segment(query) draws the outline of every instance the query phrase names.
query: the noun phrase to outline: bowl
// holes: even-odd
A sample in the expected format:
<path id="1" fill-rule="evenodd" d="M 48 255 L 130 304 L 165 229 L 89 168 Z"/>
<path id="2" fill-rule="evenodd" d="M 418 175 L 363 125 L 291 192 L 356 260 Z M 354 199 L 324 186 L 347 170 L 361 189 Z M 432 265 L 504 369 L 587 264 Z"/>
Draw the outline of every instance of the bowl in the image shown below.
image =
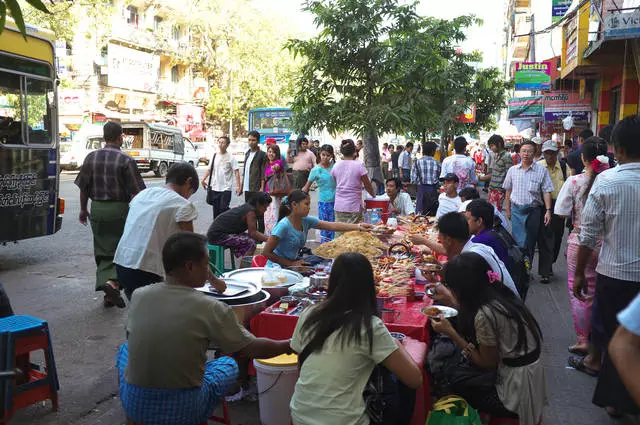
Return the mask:
<path id="1" fill-rule="evenodd" d="M 390 332 L 390 333 L 392 337 L 401 341 L 402 340 L 407 337 L 406 336 L 406 335 L 402 333 L 396 332 Z"/>

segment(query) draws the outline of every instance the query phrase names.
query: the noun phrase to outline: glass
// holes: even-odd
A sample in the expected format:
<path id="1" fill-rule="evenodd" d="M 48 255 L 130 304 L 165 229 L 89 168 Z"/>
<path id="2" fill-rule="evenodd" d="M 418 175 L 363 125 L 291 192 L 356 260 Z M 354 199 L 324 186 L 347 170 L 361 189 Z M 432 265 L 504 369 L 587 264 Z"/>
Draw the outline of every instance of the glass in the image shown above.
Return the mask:
<path id="1" fill-rule="evenodd" d="M 22 119 L 24 115 L 23 104 L 21 100 L 20 87 L 20 76 L 13 74 L 0 71 L 0 144 L 26 144 L 26 140 L 23 140 Z"/>
<path id="2" fill-rule="evenodd" d="M 40 80 L 34 80 L 27 78 L 26 83 L 27 90 L 25 98 L 27 117 L 29 144 L 44 144 L 48 145 L 52 144 L 51 129 L 51 106 L 53 99 L 53 86 L 51 82 Z"/>

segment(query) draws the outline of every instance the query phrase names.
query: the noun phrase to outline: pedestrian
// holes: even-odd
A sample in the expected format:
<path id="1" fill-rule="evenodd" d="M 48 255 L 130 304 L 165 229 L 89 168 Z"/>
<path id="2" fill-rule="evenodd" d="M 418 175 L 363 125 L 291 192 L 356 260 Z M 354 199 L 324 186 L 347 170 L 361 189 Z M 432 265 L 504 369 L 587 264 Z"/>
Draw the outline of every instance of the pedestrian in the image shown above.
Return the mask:
<path id="1" fill-rule="evenodd" d="M 500 135 L 494 134 L 489 138 L 488 143 L 490 150 L 494 153 L 495 157 L 491 171 L 480 180 L 489 182 L 488 201 L 495 206 L 498 211 L 502 212 L 505 196 L 505 191 L 502 186 L 508 170 L 513 165 L 513 160 L 511 156 L 504 146 L 504 140 Z"/>
<path id="2" fill-rule="evenodd" d="M 363 146 L 364 148 L 363 142 L 360 138 L 356 143 L 356 154 L 355 159 L 360 161 L 364 163 L 364 153 Z"/>
<path id="3" fill-rule="evenodd" d="M 492 174 L 493 169 L 496 158 L 496 154 L 488 144 L 487 146 L 483 147 L 482 153 L 483 159 L 483 174 Z M 484 192 L 488 193 L 489 189 L 488 190 L 489 184 L 486 180 L 483 189 Z"/>
<path id="4" fill-rule="evenodd" d="M 513 165 L 516 165 L 521 163 L 520 151 L 521 145 L 517 143 L 513 145 L 511 156 L 513 161 Z"/>
<path id="5" fill-rule="evenodd" d="M 487 201 L 482 199 L 475 199 L 468 204 L 464 212 L 469 226 L 469 231 L 473 236 L 471 240 L 474 243 L 478 243 L 486 245 L 492 248 L 500 260 L 505 264 L 509 264 L 507 252 L 499 240 L 492 231 L 494 224 L 495 215 L 494 210 L 494 206 Z"/>
<path id="6" fill-rule="evenodd" d="M 116 266 L 118 278 L 129 301 L 135 289 L 162 281 L 164 274 L 161 251 L 169 237 L 181 231 L 193 231 L 193 222 L 197 217 L 197 207 L 188 199 L 197 191 L 199 180 L 197 172 L 193 166 L 184 162 L 173 164 L 167 173 L 165 186 L 156 186 L 148 188 L 139 193 L 131 203 L 123 234 L 117 247 L 114 260 Z"/>
<path id="7" fill-rule="evenodd" d="M 565 223 L 565 219 L 557 215 L 553 214 L 553 209 L 560 190 L 565 182 L 567 175 L 566 165 L 558 160 L 558 148 L 557 143 L 551 140 L 547 140 L 543 145 L 542 149 L 544 160 L 537 163 L 547 169 L 553 183 L 554 189 L 551 193 L 551 204 L 552 212 L 551 220 L 548 226 L 544 225 L 540 226 L 538 241 L 539 259 L 538 263 L 540 279 L 541 284 L 548 284 L 553 273 L 553 266 L 558 258 L 564 233 Z"/>
<path id="8" fill-rule="evenodd" d="M 467 142 L 464 137 L 457 137 L 453 142 L 455 154 L 446 158 L 443 162 L 440 176 L 441 180 L 445 175 L 452 173 L 457 174 L 459 181 L 458 192 L 467 187 L 476 187 L 478 180 L 475 170 L 475 164 L 472 158 L 466 155 Z"/>
<path id="9" fill-rule="evenodd" d="M 119 379 L 119 394 L 123 409 L 130 420 L 143 424 L 194 424 L 206 422 L 238 377 L 238 366 L 232 357 L 223 356 L 207 361 L 207 352 L 212 346 L 225 353 L 238 353 L 249 358 L 268 358 L 292 352 L 288 340 L 277 341 L 254 336 L 241 325 L 231 307 L 213 297 L 195 289 L 204 285 L 209 278 L 209 259 L 204 236 L 189 232 L 182 232 L 170 236 L 157 254 L 166 275 L 166 281 L 135 291 L 125 324 L 127 342 L 120 347 L 116 361 Z M 195 188 L 199 184 L 196 177 Z"/>
<path id="10" fill-rule="evenodd" d="M 310 144 L 309 150 L 316 156 L 316 164 L 319 160 L 320 144 L 319 140 L 315 139 L 317 140 L 313 140 Z"/>
<path id="11" fill-rule="evenodd" d="M 388 148 L 388 161 L 382 165 L 384 166 L 383 167 L 387 169 L 387 178 L 393 178 L 393 166 L 392 159 L 395 152 L 395 148 L 394 145 L 390 144 Z"/>
<path id="12" fill-rule="evenodd" d="M 387 179 L 385 187 L 387 196 L 389 197 L 390 202 L 389 209 L 389 213 L 404 216 L 415 214 L 415 210 L 410 195 L 402 190 L 403 189 L 403 185 L 400 179 Z"/>
<path id="13" fill-rule="evenodd" d="M 304 137 L 299 137 L 296 141 L 297 150 L 295 153 L 289 149 L 288 156 L 288 162 L 293 163 L 293 183 L 294 189 L 300 189 L 305 186 L 311 170 L 316 164 L 316 155 L 308 149 L 308 140 Z"/>
<path id="14" fill-rule="evenodd" d="M 601 138 L 591 137 L 583 145 L 582 153 L 585 169 L 584 173 L 569 177 L 561 189 L 555 204 L 554 214 L 571 219 L 573 223 L 573 227 L 567 241 L 567 258 L 568 288 L 577 343 L 569 347 L 569 352 L 578 356 L 569 358 L 569 364 L 576 369 L 595 376 L 600 368 L 601 354 L 597 344 L 589 343 L 589 338 L 596 330 L 592 331 L 591 325 L 592 321 L 593 297 L 597 278 L 596 267 L 602 241 L 598 242 L 587 261 L 585 267 L 585 275 L 590 296 L 582 300 L 573 295 L 574 278 L 577 262 L 577 255 L 579 247 L 579 236 L 581 229 L 582 213 L 595 177 L 610 166 L 601 161 L 607 150 L 606 143 Z"/>
<path id="15" fill-rule="evenodd" d="M 454 173 L 449 173 L 440 179 L 443 182 L 444 192 L 439 195 L 438 202 L 438 208 L 436 214 L 436 218 L 437 220 L 444 215 L 450 212 L 458 212 L 461 205 L 462 201 L 458 193 L 458 189 L 459 181 L 458 176 Z"/>
<path id="16" fill-rule="evenodd" d="M 638 217 L 638 207 L 640 200 L 640 116 L 630 116 L 620 121 L 614 128 L 612 136 L 618 166 L 603 172 L 595 179 L 583 210 L 576 270 L 574 280 L 574 295 L 583 301 L 588 291 L 585 271 L 588 260 L 602 238 L 602 246 L 598 260 L 595 297 L 599 318 L 602 323 L 607 346 L 618 325 L 616 315 L 632 301 L 640 291 L 640 221 Z M 605 350 L 592 403 L 606 409 L 611 416 L 640 413 L 640 409 L 626 390 L 608 354 Z"/>
<path id="17" fill-rule="evenodd" d="M 595 134 L 589 129 L 585 129 L 580 132 L 578 136 L 577 145 L 574 150 L 567 159 L 567 163 L 571 169 L 571 174 L 576 175 L 582 173 L 584 166 L 581 156 L 581 152 L 582 146 L 585 140 L 593 136 Z"/>
<path id="18" fill-rule="evenodd" d="M 244 166 L 242 184 L 242 189 L 244 193 L 245 202 L 249 202 L 252 197 L 255 193 L 264 191 L 264 175 L 267 158 L 266 153 L 260 150 L 259 144 L 260 134 L 256 131 L 251 131 L 247 134 L 249 149 L 245 154 Z M 258 214 L 258 230 L 263 234 L 265 230 L 264 217 Z"/>
<path id="19" fill-rule="evenodd" d="M 381 168 L 384 180 L 386 181 L 389 177 L 389 163 L 391 160 L 391 154 L 389 151 L 389 144 L 385 142 L 383 145 L 381 156 Z"/>
<path id="20" fill-rule="evenodd" d="M 640 296 L 637 296 L 634 300 L 627 308 L 617 315 L 618 320 L 620 324 L 609 346 L 609 351 L 613 362 L 619 372 L 623 382 L 638 406 L 640 403 L 640 382 L 637 378 L 640 374 Z"/>
<path id="21" fill-rule="evenodd" d="M 439 179 L 441 168 L 441 164 L 433 158 L 437 149 L 437 144 L 433 142 L 424 142 L 422 150 L 424 154 L 422 157 L 414 162 L 411 173 L 411 183 L 417 185 L 416 211 L 420 214 L 430 216 L 434 216 L 438 208 L 438 195 Z"/>
<path id="22" fill-rule="evenodd" d="M 465 188 L 460 191 L 458 195 L 460 196 L 462 202 L 460 207 L 458 211 L 463 213 L 467 211 L 467 207 L 471 201 L 476 199 L 480 199 L 480 194 L 476 188 Z M 508 233 L 510 228 L 509 222 L 506 218 L 494 205 L 494 212 L 495 218 L 494 223 L 499 223 Z"/>
<path id="23" fill-rule="evenodd" d="M 318 218 L 323 221 L 330 222 L 335 222 L 335 208 L 336 180 L 331 174 L 333 168 L 335 164 L 335 157 L 332 145 L 325 144 L 319 149 L 320 163 L 312 169 L 307 182 L 302 190 L 308 193 L 312 183 L 316 183 L 318 187 Z M 334 236 L 334 232 L 326 230 L 321 230 L 321 242 L 327 242 L 333 240 Z"/>
<path id="24" fill-rule="evenodd" d="M 80 190 L 80 209 L 79 220 L 85 226 L 89 220 L 93 234 L 94 256 L 97 267 L 95 290 L 105 292 L 103 303 L 105 307 L 117 306 L 122 309 L 125 305 L 120 293 L 121 288 L 114 263 L 114 256 L 121 237 L 124 231 L 130 202 L 145 186 L 134 159 L 120 150 L 123 142 L 121 125 L 114 122 L 107 122 L 103 128 L 105 144 L 104 148 L 88 153 L 74 182 Z M 88 199 L 91 199 L 91 214 L 88 210 Z"/>
<path id="25" fill-rule="evenodd" d="M 355 160 L 356 147 L 352 139 L 347 139 L 342 141 L 340 151 L 344 160 L 337 163 L 332 169 L 331 174 L 336 181 L 335 210 L 335 217 L 338 222 L 355 224 L 362 221 L 362 187 L 373 197 L 375 194 L 370 180 L 367 171 L 362 162 Z"/>
<path id="26" fill-rule="evenodd" d="M 278 145 L 269 145 L 267 148 L 267 161 L 265 167 L 265 172 L 264 177 L 265 181 L 264 186 L 267 193 L 274 188 L 269 188 L 269 182 L 272 177 L 275 179 L 282 176 L 286 176 L 286 172 L 282 163 L 280 150 Z M 280 195 L 271 193 L 272 202 L 268 206 L 264 215 L 265 230 L 264 234 L 268 237 L 273 229 L 278 220 L 278 213 L 283 195 Z"/>
<path id="27" fill-rule="evenodd" d="M 524 141 L 519 151 L 523 162 L 508 169 L 503 186 L 506 191 L 505 195 L 506 205 L 506 218 L 511 220 L 512 234 L 520 247 L 525 250 L 525 254 L 531 259 L 533 258 L 534 250 L 538 237 L 541 222 L 546 226 L 550 224 L 551 218 L 551 192 L 555 189 L 547 168 L 533 161 L 536 149 L 535 143 L 531 141 Z M 546 211 L 541 219 L 543 209 Z"/>
<path id="28" fill-rule="evenodd" d="M 400 176 L 401 181 L 406 182 L 410 182 L 411 178 L 411 154 L 413 150 L 413 142 L 408 142 L 405 146 L 404 151 L 400 155 L 398 159 L 398 164 Z"/>
<path id="29" fill-rule="evenodd" d="M 213 215 L 213 219 L 229 209 L 232 193 L 231 193 L 235 177 L 236 194 L 240 196 L 242 190 L 239 171 L 239 167 L 236 160 L 227 150 L 230 144 L 230 139 L 226 136 L 222 136 L 218 138 L 218 152 L 214 154 L 209 166 L 201 182 L 202 186 L 205 189 L 208 202 L 212 202 Z"/>
<path id="30" fill-rule="evenodd" d="M 536 149 L 534 155 L 534 162 L 539 162 L 544 160 L 544 157 L 542 153 L 542 144 L 544 143 L 544 139 L 540 136 L 536 136 L 531 139 L 534 144 Z"/>
<path id="31" fill-rule="evenodd" d="M 400 178 L 399 162 L 399 158 L 404 149 L 400 144 L 396 148 L 395 152 L 391 154 L 392 164 L 392 177 L 395 178 Z"/>

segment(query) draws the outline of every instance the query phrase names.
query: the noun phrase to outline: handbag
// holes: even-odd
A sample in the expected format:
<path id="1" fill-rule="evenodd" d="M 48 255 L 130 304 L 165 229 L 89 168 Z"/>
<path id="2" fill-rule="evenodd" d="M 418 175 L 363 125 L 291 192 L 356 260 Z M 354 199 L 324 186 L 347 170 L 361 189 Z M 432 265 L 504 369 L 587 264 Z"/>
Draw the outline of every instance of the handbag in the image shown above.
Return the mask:
<path id="1" fill-rule="evenodd" d="M 290 194 L 293 190 L 293 183 L 288 174 L 283 172 L 275 173 L 270 176 L 267 181 L 267 186 L 270 195 L 278 197 L 286 196 Z"/>
<path id="2" fill-rule="evenodd" d="M 434 404 L 433 409 L 429 414 L 425 425 L 482 425 L 480 417 L 477 411 L 466 402 L 462 397 L 451 395 L 440 399 Z"/>
<path id="3" fill-rule="evenodd" d="M 214 205 L 215 198 L 214 197 L 214 192 L 211 188 L 211 184 L 215 159 L 217 154 L 214 153 L 213 159 L 212 159 L 209 177 L 207 188 L 206 201 L 206 203 L 210 205 Z"/>

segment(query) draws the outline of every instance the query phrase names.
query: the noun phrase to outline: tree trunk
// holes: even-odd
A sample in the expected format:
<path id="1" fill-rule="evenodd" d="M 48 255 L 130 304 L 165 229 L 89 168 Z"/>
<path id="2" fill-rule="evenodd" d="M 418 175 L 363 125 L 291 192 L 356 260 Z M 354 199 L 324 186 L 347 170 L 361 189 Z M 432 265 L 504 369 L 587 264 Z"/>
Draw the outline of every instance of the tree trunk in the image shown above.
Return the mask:
<path id="1" fill-rule="evenodd" d="M 380 166 L 380 162 L 379 141 L 378 136 L 374 131 L 368 130 L 364 135 L 363 145 L 364 155 L 365 153 L 364 162 L 369 178 L 373 181 L 377 181 L 379 185 L 384 185 L 384 178 L 383 178 Z"/>

